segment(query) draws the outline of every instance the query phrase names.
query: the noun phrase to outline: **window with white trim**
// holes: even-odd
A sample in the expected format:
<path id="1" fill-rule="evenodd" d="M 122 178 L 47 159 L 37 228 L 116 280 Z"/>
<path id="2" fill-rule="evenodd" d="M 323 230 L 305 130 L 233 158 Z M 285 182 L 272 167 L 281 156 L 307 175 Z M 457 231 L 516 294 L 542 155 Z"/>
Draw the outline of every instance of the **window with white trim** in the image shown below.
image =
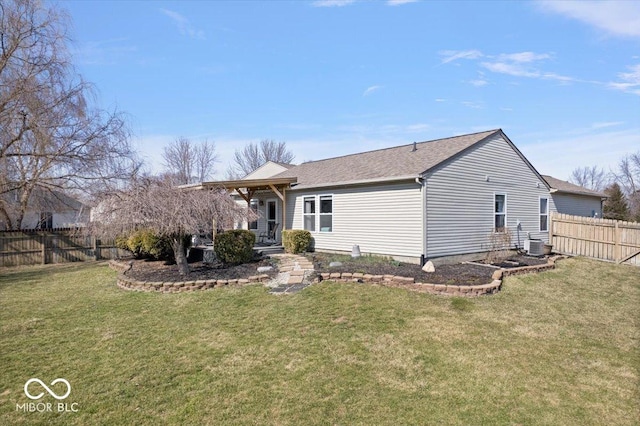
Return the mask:
<path id="1" fill-rule="evenodd" d="M 324 195 L 319 197 L 320 203 L 319 226 L 320 232 L 332 232 L 332 224 L 333 210 L 332 195 Z"/>
<path id="2" fill-rule="evenodd" d="M 494 194 L 494 232 L 504 232 L 506 227 L 507 221 L 506 222 L 507 203 L 506 194 Z"/>
<path id="3" fill-rule="evenodd" d="M 315 227 L 316 219 L 316 199 L 314 195 L 310 197 L 303 197 L 303 229 L 307 230 L 311 232 L 315 232 L 316 226 Z"/>
<path id="4" fill-rule="evenodd" d="M 309 196 L 303 197 L 303 229 L 313 232 L 333 232 L 333 195 L 320 195 L 318 196 Z"/>
<path id="5" fill-rule="evenodd" d="M 547 232 L 549 229 L 549 201 L 547 197 L 540 197 L 539 202 L 539 231 L 543 232 Z"/>

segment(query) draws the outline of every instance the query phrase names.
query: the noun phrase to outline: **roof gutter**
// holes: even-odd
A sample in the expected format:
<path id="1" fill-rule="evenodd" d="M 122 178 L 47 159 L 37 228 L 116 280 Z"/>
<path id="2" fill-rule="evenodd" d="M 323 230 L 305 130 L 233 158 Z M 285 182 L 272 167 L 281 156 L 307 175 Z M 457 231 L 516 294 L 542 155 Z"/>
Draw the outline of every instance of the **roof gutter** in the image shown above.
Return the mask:
<path id="1" fill-rule="evenodd" d="M 394 177 L 382 178 L 367 179 L 348 181 L 331 182 L 319 184 L 292 184 L 290 190 L 296 190 L 320 188 L 365 185 L 379 183 L 389 183 L 407 181 L 415 180 L 415 182 L 421 184 L 420 180 L 421 176 L 413 174 L 413 175 L 398 176 Z"/>
<path id="2" fill-rule="evenodd" d="M 597 197 L 607 199 L 606 195 L 598 193 L 588 193 L 576 191 L 571 191 L 563 190 L 555 188 L 551 188 L 549 192 L 552 194 L 558 193 L 559 194 L 566 194 L 582 196 L 591 197 Z"/>

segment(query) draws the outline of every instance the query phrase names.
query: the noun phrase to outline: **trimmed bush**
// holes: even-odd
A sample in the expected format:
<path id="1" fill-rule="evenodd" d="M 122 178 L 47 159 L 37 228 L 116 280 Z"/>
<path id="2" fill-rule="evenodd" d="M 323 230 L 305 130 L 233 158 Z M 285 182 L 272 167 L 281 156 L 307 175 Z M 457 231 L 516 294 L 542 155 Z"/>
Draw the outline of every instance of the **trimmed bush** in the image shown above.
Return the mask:
<path id="1" fill-rule="evenodd" d="M 146 232 L 143 237 L 143 251 L 151 257 L 158 260 L 167 260 L 174 261 L 174 256 L 171 241 L 169 237 L 161 237 L 152 232 Z"/>
<path id="2" fill-rule="evenodd" d="M 140 229 L 127 236 L 118 237 L 115 244 L 120 248 L 128 250 L 137 258 L 149 258 L 157 260 L 175 261 L 175 258 L 171 242 L 171 237 L 167 236 L 159 236 L 151 230 L 145 229 Z M 185 249 L 189 247 L 191 243 L 191 235 L 185 235 L 183 240 Z"/>
<path id="3" fill-rule="evenodd" d="M 129 250 L 128 241 L 128 237 L 126 236 L 117 236 L 114 241 L 114 245 L 119 249 L 125 250 Z"/>
<path id="4" fill-rule="evenodd" d="M 137 230 L 132 233 L 128 236 L 127 241 L 128 250 L 137 258 L 141 258 L 145 257 L 146 253 L 144 251 L 144 242 L 145 234 L 150 231 L 144 230 Z"/>
<path id="5" fill-rule="evenodd" d="M 230 230 L 215 236 L 214 250 L 218 259 L 227 264 L 238 264 L 250 262 L 253 258 L 253 248 L 255 241 L 255 234 L 247 230 Z"/>
<path id="6" fill-rule="evenodd" d="M 312 237 L 310 232 L 306 230 L 283 230 L 282 233 L 282 239 L 284 248 L 287 253 L 297 254 L 304 252 L 308 250 L 310 246 L 312 241 Z"/>

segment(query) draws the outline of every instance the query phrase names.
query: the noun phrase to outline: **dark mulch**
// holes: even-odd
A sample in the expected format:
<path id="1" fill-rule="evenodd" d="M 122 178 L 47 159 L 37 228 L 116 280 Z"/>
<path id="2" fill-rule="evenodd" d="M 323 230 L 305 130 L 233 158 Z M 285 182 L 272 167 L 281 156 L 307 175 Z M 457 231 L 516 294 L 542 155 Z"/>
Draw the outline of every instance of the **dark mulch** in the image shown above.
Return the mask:
<path id="1" fill-rule="evenodd" d="M 414 278 L 416 282 L 457 285 L 478 285 L 490 283 L 492 275 L 496 269 L 486 266 L 467 264 L 458 264 L 437 266 L 435 273 L 425 273 L 419 265 L 396 262 L 384 258 L 362 257 L 357 259 L 320 253 L 314 253 L 312 257 L 317 272 L 348 272 L 353 273 L 357 272 L 375 275 L 393 275 Z M 342 266 L 336 267 L 329 267 L 330 262 L 334 260 L 342 261 Z"/>
<path id="2" fill-rule="evenodd" d="M 546 258 L 535 257 L 522 255 L 518 255 L 516 256 L 512 256 L 506 259 L 499 262 L 492 263 L 492 265 L 507 269 L 512 268 L 528 266 L 542 265 L 548 263 Z M 484 262 L 478 262 L 481 263 L 486 263 Z"/>
<path id="3" fill-rule="evenodd" d="M 274 266 L 267 258 L 249 263 L 233 266 L 228 266 L 220 264 L 208 265 L 201 262 L 190 263 L 190 273 L 186 277 L 179 274 L 177 266 L 174 264 L 168 265 L 162 261 L 135 260 L 132 269 L 126 273 L 127 275 L 139 281 L 158 282 L 166 282 L 227 279 L 240 279 L 255 275 L 264 274 L 274 277 L 277 275 L 277 267 L 268 272 L 258 273 L 257 268 L 261 266 Z"/>

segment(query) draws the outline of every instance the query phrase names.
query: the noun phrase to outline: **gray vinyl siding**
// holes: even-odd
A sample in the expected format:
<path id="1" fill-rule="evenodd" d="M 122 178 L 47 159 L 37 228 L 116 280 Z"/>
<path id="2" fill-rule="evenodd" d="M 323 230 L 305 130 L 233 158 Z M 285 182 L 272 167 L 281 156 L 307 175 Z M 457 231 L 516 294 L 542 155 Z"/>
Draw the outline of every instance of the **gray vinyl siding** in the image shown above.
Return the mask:
<path id="1" fill-rule="evenodd" d="M 560 213 L 579 216 L 592 217 L 594 212 L 596 213 L 598 217 L 602 217 L 601 199 L 597 197 L 586 196 L 574 194 L 563 194 L 557 193 L 552 195 L 556 207 L 556 211 Z"/>
<path id="2" fill-rule="evenodd" d="M 344 251 L 351 252 L 353 245 L 359 245 L 361 252 L 393 256 L 411 257 L 419 259 L 422 252 L 422 213 L 421 190 L 419 184 L 412 182 L 370 186 L 319 189 L 312 191 L 287 191 L 287 229 L 303 229 L 303 200 L 304 196 L 333 195 L 333 232 L 313 232 L 316 250 Z"/>
<path id="3" fill-rule="evenodd" d="M 461 156 L 453 159 L 433 170 L 427 176 L 427 251 L 426 255 L 430 258 L 487 251 L 489 247 L 489 236 L 494 230 L 494 193 L 507 194 L 506 226 L 511 230 L 514 244 L 518 242 L 516 227 L 517 220 L 521 220 L 520 246 L 529 232 L 532 238 L 548 240 L 548 232 L 539 232 L 539 197 L 549 197 L 550 212 L 556 209 L 545 185 L 511 146 L 502 136 L 497 136 L 475 146 Z"/>

